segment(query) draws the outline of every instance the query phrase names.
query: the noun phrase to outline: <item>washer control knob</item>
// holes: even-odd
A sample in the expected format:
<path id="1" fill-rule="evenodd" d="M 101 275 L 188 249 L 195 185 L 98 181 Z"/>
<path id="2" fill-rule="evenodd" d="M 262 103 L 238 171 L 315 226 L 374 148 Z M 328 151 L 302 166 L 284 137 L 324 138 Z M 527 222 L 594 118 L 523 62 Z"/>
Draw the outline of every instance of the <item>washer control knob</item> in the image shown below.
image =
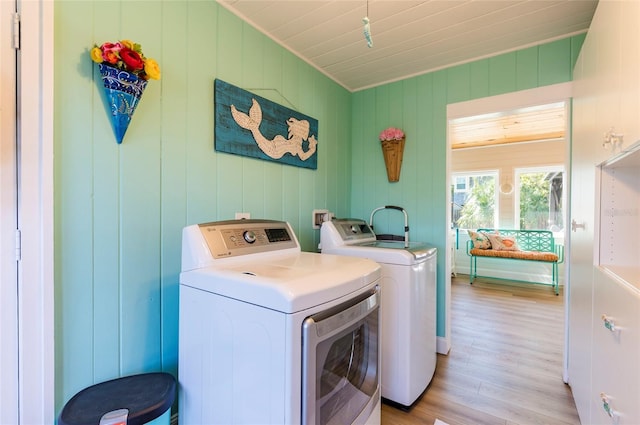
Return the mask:
<path id="1" fill-rule="evenodd" d="M 353 234 L 358 233 L 359 228 L 358 227 L 357 225 L 351 225 L 351 229 L 350 229 Z"/>
<path id="2" fill-rule="evenodd" d="M 244 232 L 243 235 L 244 238 L 247 243 L 252 244 L 256 241 L 256 236 L 254 232 L 249 230 L 248 230 Z"/>

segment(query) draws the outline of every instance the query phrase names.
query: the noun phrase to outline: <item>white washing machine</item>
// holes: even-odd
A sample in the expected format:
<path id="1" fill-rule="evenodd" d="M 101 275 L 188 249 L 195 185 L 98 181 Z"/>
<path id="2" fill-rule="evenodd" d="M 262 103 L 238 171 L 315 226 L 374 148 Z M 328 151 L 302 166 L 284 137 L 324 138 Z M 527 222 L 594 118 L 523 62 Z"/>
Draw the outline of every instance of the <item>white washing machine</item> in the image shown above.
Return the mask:
<path id="1" fill-rule="evenodd" d="M 182 271 L 180 275 L 179 366 L 179 419 L 181 424 L 305 424 L 309 425 L 380 424 L 380 400 L 379 291 L 380 265 L 370 260 L 302 252 L 292 229 L 287 222 L 263 220 L 232 220 L 188 226 L 183 229 Z"/>
<path id="2" fill-rule="evenodd" d="M 434 374 L 436 365 L 436 278 L 437 252 L 435 247 L 420 243 L 406 241 L 378 240 L 372 229 L 364 220 L 352 219 L 334 219 L 321 224 L 321 252 L 325 253 L 372 259 L 382 265 L 381 292 L 381 325 L 382 355 L 381 378 L 382 398 L 399 408 L 409 409 L 426 389 Z M 408 227 L 405 223 L 405 230 L 408 234 Z"/>

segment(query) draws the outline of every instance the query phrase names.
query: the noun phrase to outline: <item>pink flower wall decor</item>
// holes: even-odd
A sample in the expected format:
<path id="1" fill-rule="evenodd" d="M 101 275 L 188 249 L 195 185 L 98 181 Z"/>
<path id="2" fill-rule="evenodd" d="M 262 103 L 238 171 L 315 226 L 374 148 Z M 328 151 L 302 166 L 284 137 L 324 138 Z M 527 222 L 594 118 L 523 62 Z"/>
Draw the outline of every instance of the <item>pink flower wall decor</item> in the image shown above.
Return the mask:
<path id="1" fill-rule="evenodd" d="M 405 142 L 405 133 L 400 128 L 390 127 L 381 132 L 379 136 L 389 182 L 395 182 L 399 181 L 401 166 L 402 166 L 403 154 Z"/>
<path id="2" fill-rule="evenodd" d="M 404 139 L 405 135 L 405 134 L 401 129 L 393 127 L 389 127 L 381 132 L 379 136 L 380 141 L 396 140 L 400 140 Z"/>

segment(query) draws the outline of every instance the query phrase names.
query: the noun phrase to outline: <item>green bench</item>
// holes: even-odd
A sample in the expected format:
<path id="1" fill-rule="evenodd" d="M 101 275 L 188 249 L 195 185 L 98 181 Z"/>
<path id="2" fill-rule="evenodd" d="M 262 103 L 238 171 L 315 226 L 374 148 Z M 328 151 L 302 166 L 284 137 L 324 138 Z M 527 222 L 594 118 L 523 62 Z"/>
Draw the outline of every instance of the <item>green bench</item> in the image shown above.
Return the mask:
<path id="1" fill-rule="evenodd" d="M 486 258 L 496 258 L 516 260 L 542 262 L 551 264 L 552 270 L 552 285 L 557 296 L 559 293 L 559 286 L 558 265 L 564 261 L 564 246 L 560 244 L 556 244 L 552 232 L 547 230 L 525 230 L 503 229 L 481 229 L 475 231 L 479 233 L 498 233 L 499 236 L 514 238 L 518 245 L 519 250 L 501 250 L 474 248 L 473 240 L 467 241 L 467 253 L 470 257 L 470 283 L 471 285 L 476 277 L 496 278 L 491 276 L 479 276 L 477 273 L 477 260 L 479 257 Z M 531 282 L 547 284 L 546 282 Z"/>

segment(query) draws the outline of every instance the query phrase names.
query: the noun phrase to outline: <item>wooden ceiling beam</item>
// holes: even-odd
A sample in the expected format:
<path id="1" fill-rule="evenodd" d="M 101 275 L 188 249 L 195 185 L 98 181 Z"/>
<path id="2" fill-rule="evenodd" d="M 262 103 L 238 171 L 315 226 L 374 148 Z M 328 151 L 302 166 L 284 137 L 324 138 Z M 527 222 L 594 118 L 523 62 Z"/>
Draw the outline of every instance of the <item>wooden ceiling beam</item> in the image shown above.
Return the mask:
<path id="1" fill-rule="evenodd" d="M 556 131 L 558 132 L 553 132 L 538 134 L 532 134 L 528 135 L 507 137 L 482 140 L 476 140 L 454 143 L 452 145 L 452 149 L 458 149 L 479 147 L 499 145 L 528 142 L 532 142 L 552 140 L 561 140 L 565 136 L 564 131 Z"/>

